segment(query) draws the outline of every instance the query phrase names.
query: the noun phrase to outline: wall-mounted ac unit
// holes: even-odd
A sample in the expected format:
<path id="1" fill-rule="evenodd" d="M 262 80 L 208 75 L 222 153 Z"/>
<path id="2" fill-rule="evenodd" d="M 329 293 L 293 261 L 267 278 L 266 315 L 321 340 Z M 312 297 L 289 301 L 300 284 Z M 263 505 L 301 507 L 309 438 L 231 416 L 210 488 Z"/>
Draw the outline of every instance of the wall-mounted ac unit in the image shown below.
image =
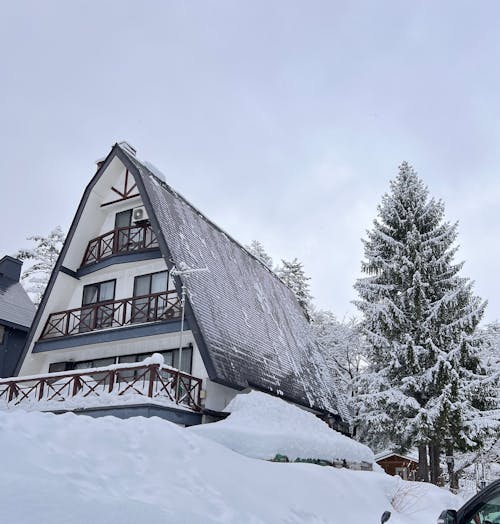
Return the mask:
<path id="1" fill-rule="evenodd" d="M 144 206 L 138 206 L 140 207 L 133 208 L 132 215 L 132 219 L 134 222 L 138 222 L 143 221 L 148 219 L 148 216 L 146 210 Z"/>

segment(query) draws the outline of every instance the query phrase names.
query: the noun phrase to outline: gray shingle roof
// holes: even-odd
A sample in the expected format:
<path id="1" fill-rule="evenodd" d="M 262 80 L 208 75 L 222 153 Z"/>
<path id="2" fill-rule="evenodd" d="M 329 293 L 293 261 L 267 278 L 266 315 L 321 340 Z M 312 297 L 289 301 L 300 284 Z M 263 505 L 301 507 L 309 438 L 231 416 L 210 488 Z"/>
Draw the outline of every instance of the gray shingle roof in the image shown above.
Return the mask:
<path id="1" fill-rule="evenodd" d="M 179 269 L 184 263 L 191 268 L 208 268 L 209 272 L 192 274 L 182 278 L 187 289 L 188 297 L 218 379 L 224 383 L 243 388 L 250 386 L 273 392 L 286 398 L 349 418 L 345 407 L 335 394 L 335 381 L 313 339 L 310 326 L 293 294 L 278 277 L 164 182 L 156 177 L 143 163 L 124 151 L 128 158 L 137 168 L 173 261 Z"/>
<path id="2" fill-rule="evenodd" d="M 32 322 L 36 309 L 24 289 L 19 282 L 13 280 L 0 275 L 0 324 L 4 324 L 29 328 Z"/>

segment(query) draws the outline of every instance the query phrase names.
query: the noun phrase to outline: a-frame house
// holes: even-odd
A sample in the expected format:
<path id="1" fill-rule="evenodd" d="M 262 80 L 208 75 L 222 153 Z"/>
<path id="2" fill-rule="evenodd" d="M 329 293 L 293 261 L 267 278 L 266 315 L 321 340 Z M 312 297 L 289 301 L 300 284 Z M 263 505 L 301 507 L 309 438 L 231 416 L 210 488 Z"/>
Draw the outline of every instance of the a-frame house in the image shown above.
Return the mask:
<path id="1" fill-rule="evenodd" d="M 238 392 L 255 389 L 279 396 L 339 423 L 346 418 L 345 408 L 335 394 L 335 381 L 313 339 L 309 323 L 293 294 L 276 275 L 168 185 L 161 174 L 150 163 L 139 161 L 133 148 L 126 143 L 115 144 L 86 189 L 33 324 L 17 373 L 19 382 L 24 376 L 50 374 L 54 379 L 43 378 L 39 399 L 58 399 L 55 378 L 73 377 L 73 391 L 96 392 L 91 388 L 85 389 L 85 378 L 100 369 L 112 369 L 113 375 L 100 374 L 93 380 L 110 389 L 119 379 L 126 384 L 125 365 L 140 366 L 143 359 L 154 353 L 162 353 L 166 365 L 165 370 L 177 393 L 187 391 L 196 380 L 197 400 L 174 397 L 175 409 L 166 407 L 161 415 L 184 424 L 198 423 L 220 413 Z M 19 391 L 12 386 L 11 398 L 21 398 Z M 151 377 L 149 397 L 154 399 L 153 381 Z M 181 385 L 174 369 L 182 370 Z M 132 409 L 129 400 L 125 417 Z"/>

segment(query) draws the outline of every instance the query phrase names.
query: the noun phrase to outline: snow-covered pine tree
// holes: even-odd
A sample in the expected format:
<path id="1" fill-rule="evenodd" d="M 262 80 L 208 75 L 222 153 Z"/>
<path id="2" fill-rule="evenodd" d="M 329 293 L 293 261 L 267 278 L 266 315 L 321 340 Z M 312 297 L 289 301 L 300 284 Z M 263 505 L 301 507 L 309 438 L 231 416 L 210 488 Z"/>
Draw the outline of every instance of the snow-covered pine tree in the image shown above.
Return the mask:
<path id="1" fill-rule="evenodd" d="M 366 275 L 354 284 L 361 298 L 355 303 L 363 314 L 363 328 L 371 346 L 369 354 L 370 368 L 362 375 L 360 387 L 365 392 L 359 396 L 360 422 L 365 425 L 367 440 L 379 447 L 391 443 L 402 449 L 418 445 L 423 471 L 427 463 L 425 449 L 430 444 L 447 450 L 471 448 L 480 444 L 486 426 L 491 427 L 490 421 L 481 416 L 491 405 L 491 386 L 477 356 L 478 338 L 476 329 L 487 304 L 472 294 L 472 282 L 459 275 L 464 263 L 454 263 L 458 223 L 451 224 L 444 220 L 444 203 L 429 197 L 429 191 L 412 167 L 405 162 L 400 166 L 398 175 L 390 184 L 390 192 L 384 195 L 375 221 L 364 242 L 364 256 L 362 270 Z"/>
<path id="2" fill-rule="evenodd" d="M 60 226 L 57 226 L 46 236 L 35 235 L 26 239 L 35 242 L 35 247 L 28 249 L 20 249 L 14 256 L 21 260 L 26 260 L 34 262 L 22 273 L 22 280 L 26 282 L 25 286 L 27 291 L 31 296 L 35 304 L 39 304 L 49 280 L 65 239 L 65 235 Z"/>
<path id="3" fill-rule="evenodd" d="M 311 302 L 312 298 L 308 281 L 311 279 L 305 275 L 302 263 L 295 258 L 291 261 L 281 260 L 282 265 L 278 268 L 277 273 L 284 283 L 292 290 L 305 313 L 308 319 L 310 320 L 312 315 L 311 310 L 312 307 Z"/>
<path id="4" fill-rule="evenodd" d="M 245 246 L 248 251 L 258 259 L 271 270 L 273 269 L 273 262 L 272 258 L 268 255 L 263 246 L 262 243 L 256 240 L 252 240 L 250 244 Z"/>

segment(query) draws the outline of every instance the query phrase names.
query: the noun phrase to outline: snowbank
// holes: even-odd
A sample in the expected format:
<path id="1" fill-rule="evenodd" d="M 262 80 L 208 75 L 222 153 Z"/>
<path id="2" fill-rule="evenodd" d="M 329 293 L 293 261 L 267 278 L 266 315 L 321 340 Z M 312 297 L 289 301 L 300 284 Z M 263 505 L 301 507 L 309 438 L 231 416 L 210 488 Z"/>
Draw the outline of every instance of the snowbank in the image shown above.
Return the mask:
<path id="1" fill-rule="evenodd" d="M 394 511 L 389 524 L 427 524 L 435 522 L 438 514 L 443 508 L 457 506 L 459 499 L 433 486 L 412 485 L 380 473 L 354 471 L 304 464 L 281 464 L 247 458 L 183 428 L 157 418 L 136 418 L 125 420 L 109 417 L 95 419 L 70 413 L 62 415 L 16 411 L 0 412 L 0 448 L 2 452 L 0 483 L 0 522 L 22 524 L 49 523 L 94 524 L 135 524 L 142 522 L 193 524 L 231 523 L 240 524 L 357 524 L 361 522 L 377 522 L 384 510 Z M 400 509 L 395 510 L 391 501 Z"/>
<path id="2" fill-rule="evenodd" d="M 191 427 L 189 430 L 218 442 L 246 456 L 261 459 L 272 459 L 278 454 L 287 456 L 290 460 L 311 458 L 332 461 L 365 462 L 374 463 L 374 453 L 367 447 L 333 430 L 316 416 L 281 399 L 256 391 L 245 394 L 238 394 L 225 409 L 231 413 L 227 419 L 215 423 Z"/>

